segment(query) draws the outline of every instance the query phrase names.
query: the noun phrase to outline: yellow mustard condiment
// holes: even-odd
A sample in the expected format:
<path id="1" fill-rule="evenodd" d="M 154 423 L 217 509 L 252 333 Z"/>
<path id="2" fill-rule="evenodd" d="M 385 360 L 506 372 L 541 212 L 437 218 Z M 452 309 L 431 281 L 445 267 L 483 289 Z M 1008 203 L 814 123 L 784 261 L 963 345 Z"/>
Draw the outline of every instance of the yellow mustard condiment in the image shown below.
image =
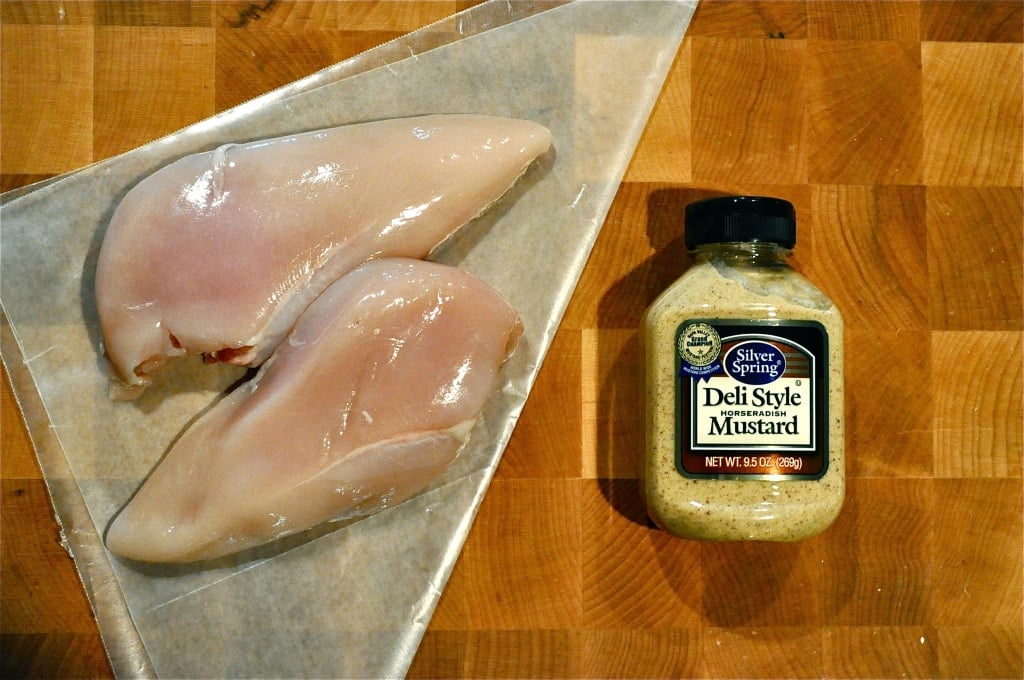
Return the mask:
<path id="1" fill-rule="evenodd" d="M 730 196 L 698 201 L 687 206 L 685 218 L 686 243 L 695 264 L 650 305 L 642 323 L 646 376 L 646 447 L 644 485 L 648 513 L 658 526 L 677 536 L 691 539 L 792 541 L 807 538 L 827 529 L 839 513 L 845 493 L 843 327 L 842 315 L 825 294 L 789 266 L 786 260 L 796 242 L 796 216 L 791 203 L 770 197 Z"/>

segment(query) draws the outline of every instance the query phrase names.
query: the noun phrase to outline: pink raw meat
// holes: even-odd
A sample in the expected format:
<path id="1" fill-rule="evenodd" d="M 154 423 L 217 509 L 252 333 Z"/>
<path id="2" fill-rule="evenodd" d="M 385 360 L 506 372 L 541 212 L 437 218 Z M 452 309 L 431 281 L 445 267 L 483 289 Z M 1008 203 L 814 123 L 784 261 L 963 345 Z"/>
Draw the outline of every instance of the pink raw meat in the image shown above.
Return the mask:
<path id="1" fill-rule="evenodd" d="M 303 309 L 333 281 L 368 259 L 378 257 L 426 257 L 435 246 L 502 196 L 534 159 L 550 148 L 550 131 L 534 122 L 478 115 L 439 115 L 365 123 L 220 148 L 185 157 L 153 174 L 128 192 L 112 217 L 98 258 L 96 292 L 105 352 L 113 368 L 112 393 L 125 399 L 137 396 L 152 380 L 150 373 L 168 357 L 202 353 L 213 359 L 252 366 L 261 364 L 290 329 Z"/>
<path id="2" fill-rule="evenodd" d="M 367 514 L 398 503 L 424 488 L 452 463 L 496 383 L 499 370 L 522 332 L 518 314 L 498 293 L 474 277 L 454 267 L 411 259 L 377 259 L 362 265 L 329 287 L 301 316 L 294 329 L 253 379 L 217 403 L 184 433 L 109 527 L 106 542 L 112 552 L 138 561 L 183 562 L 224 556 L 338 518 Z"/>

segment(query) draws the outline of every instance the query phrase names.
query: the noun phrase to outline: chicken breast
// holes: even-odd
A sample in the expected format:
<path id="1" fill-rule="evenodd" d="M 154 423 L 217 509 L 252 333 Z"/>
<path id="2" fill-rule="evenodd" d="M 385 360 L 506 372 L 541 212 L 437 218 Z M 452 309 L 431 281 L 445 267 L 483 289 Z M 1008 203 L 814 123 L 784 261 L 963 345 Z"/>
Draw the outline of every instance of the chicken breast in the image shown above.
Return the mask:
<path id="1" fill-rule="evenodd" d="M 476 115 L 439 115 L 367 123 L 224 147 L 180 159 L 150 176 L 126 193 L 109 223 L 99 255 L 96 276 L 96 296 L 106 354 L 113 369 L 114 396 L 133 398 L 152 381 L 151 372 L 168 357 L 202 353 L 209 358 L 253 367 L 263 362 L 293 325 L 300 312 L 333 281 L 373 257 L 426 257 L 435 246 L 498 199 L 551 143 L 550 132 L 541 125 L 527 121 Z"/>
<path id="2" fill-rule="evenodd" d="M 497 381 L 500 368 L 522 333 L 517 311 L 490 287 L 460 269 L 426 261 L 382 258 L 365 263 L 329 287 L 304 313 L 291 333 L 253 379 L 225 397 L 188 428 L 109 527 L 105 541 L 112 552 L 130 559 L 153 562 L 182 562 L 219 557 L 336 519 L 371 513 L 399 503 L 427 486 L 452 463 Z"/>

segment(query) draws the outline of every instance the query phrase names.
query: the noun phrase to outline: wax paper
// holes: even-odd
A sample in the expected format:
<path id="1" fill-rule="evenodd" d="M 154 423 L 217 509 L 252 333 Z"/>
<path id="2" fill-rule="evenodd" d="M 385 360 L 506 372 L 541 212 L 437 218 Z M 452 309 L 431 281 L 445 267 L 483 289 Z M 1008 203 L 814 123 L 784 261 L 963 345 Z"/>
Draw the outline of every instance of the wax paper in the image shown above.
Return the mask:
<path id="1" fill-rule="evenodd" d="M 123 677 L 397 677 L 406 673 L 588 256 L 690 20 L 696 0 L 575 0 L 567 3 L 493 0 L 133 151 L 5 197 L 0 212 L 0 298 L 5 316 L 2 350 L 66 540 L 94 610 L 116 675 Z M 199 359 L 178 360 L 137 402 L 109 400 L 92 285 L 96 258 L 108 219 L 121 196 L 143 177 L 178 157 L 218 145 L 355 122 L 431 113 L 481 113 L 531 119 L 550 127 L 554 149 L 538 161 L 504 199 L 449 241 L 431 257 L 466 269 L 492 285 L 520 311 L 526 331 L 459 459 L 431 488 L 399 506 L 358 521 L 322 527 L 275 543 L 253 556 L 208 567 L 126 564 L 107 552 L 100 539 L 108 523 L 187 424 L 243 375 L 237 367 L 202 365 Z"/>

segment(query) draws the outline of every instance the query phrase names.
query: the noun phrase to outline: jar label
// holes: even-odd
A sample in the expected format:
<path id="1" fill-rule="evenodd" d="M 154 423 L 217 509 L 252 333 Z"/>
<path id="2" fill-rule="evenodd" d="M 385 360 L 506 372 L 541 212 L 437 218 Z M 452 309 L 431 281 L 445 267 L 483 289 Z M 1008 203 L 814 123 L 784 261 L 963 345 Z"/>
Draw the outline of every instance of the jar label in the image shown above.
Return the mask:
<path id="1" fill-rule="evenodd" d="M 822 324 L 812 321 L 774 321 L 694 319 L 681 323 L 675 335 L 676 379 L 676 463 L 678 471 L 687 478 L 774 479 L 820 479 L 828 468 L 828 335 Z"/>

